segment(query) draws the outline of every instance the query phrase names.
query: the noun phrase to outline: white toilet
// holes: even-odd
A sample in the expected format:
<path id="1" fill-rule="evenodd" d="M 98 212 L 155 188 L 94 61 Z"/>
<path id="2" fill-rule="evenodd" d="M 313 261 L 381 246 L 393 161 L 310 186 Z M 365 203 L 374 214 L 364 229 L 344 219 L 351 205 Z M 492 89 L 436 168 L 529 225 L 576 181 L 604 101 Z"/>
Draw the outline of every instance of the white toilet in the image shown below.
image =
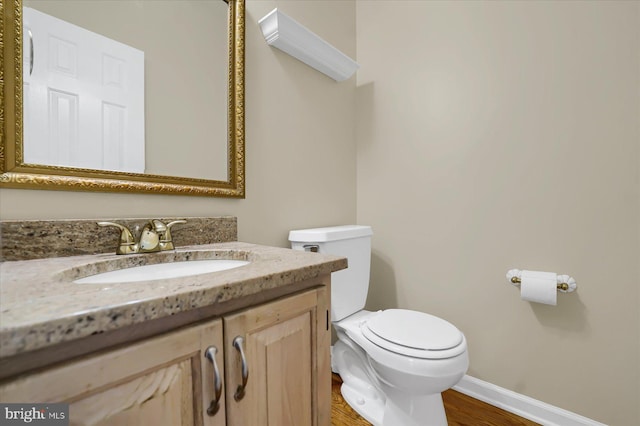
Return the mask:
<path id="1" fill-rule="evenodd" d="M 447 321 L 425 313 L 401 309 L 391 309 L 375 312 L 364 310 L 369 284 L 371 242 L 372 230 L 367 226 L 349 225 L 290 231 L 289 238 L 293 249 L 313 251 L 347 257 L 349 268 L 332 274 L 331 317 L 338 339 L 332 350 L 332 368 L 343 380 L 341 391 L 344 398 L 360 415 L 376 426 L 446 426 L 447 422 L 442 401 L 441 392 L 455 385 L 465 374 L 469 364 L 466 339 L 458 329 Z"/>

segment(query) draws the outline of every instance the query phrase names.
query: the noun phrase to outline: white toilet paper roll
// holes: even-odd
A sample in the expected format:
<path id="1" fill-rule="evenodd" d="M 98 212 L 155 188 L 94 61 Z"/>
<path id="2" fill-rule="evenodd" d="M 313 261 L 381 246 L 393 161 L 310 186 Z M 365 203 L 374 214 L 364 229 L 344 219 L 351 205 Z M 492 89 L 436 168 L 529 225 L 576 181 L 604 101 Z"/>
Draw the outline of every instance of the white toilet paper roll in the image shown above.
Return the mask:
<path id="1" fill-rule="evenodd" d="M 521 299 L 523 300 L 551 305 L 557 305 L 557 273 L 534 271 L 523 270 L 521 273 L 521 283 L 520 287 L 521 291 Z"/>

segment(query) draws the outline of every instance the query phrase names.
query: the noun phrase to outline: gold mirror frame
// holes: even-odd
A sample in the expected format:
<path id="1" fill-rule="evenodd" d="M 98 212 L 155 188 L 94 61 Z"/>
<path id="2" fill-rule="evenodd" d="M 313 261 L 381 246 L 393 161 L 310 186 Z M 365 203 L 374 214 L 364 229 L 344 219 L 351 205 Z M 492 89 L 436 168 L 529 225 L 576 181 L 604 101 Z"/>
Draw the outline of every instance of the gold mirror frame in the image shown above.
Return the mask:
<path id="1" fill-rule="evenodd" d="M 120 172 L 101 171 L 86 169 L 28 164 L 23 161 L 22 8 L 22 0 L 0 0 L 0 187 L 30 189 L 113 192 L 134 192 L 241 198 L 245 198 L 244 135 L 244 51 L 245 19 L 244 0 L 227 0 L 229 11 L 228 135 L 227 148 L 228 164 L 227 181 L 223 181 Z"/>

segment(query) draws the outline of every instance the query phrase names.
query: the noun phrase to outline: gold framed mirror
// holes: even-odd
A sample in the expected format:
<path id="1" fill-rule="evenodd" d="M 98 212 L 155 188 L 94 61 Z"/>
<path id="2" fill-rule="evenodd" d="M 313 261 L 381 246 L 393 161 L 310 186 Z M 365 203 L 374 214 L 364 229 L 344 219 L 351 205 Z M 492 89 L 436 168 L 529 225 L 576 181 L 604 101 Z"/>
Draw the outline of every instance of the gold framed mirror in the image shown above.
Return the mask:
<path id="1" fill-rule="evenodd" d="M 228 5 L 227 41 L 228 51 L 227 106 L 226 129 L 226 180 L 205 178 L 167 175 L 160 173 L 138 173 L 31 163 L 25 162 L 24 132 L 23 65 L 24 58 L 23 45 L 23 0 L 0 0 L 0 187 L 12 188 L 81 191 L 152 193 L 203 196 L 245 198 L 244 95 L 244 44 L 245 22 L 244 0 L 224 0 Z M 206 144 L 215 142 L 205 138 L 196 142 Z M 167 108 L 181 108 L 181 105 L 172 105 L 169 98 Z M 172 145 L 179 149 L 181 141 L 173 140 Z M 162 155 L 173 156 L 172 151 L 165 149 Z"/>

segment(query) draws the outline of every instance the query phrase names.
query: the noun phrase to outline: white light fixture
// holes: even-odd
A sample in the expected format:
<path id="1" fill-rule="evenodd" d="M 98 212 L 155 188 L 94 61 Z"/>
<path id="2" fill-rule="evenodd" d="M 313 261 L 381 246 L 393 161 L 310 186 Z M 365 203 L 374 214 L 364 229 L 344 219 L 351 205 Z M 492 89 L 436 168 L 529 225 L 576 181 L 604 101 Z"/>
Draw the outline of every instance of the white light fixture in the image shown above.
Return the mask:
<path id="1" fill-rule="evenodd" d="M 352 76 L 359 67 L 356 62 L 299 23 L 276 8 L 268 14 L 259 20 L 260 27 L 267 43 L 279 49 L 337 81 L 343 81 Z"/>

